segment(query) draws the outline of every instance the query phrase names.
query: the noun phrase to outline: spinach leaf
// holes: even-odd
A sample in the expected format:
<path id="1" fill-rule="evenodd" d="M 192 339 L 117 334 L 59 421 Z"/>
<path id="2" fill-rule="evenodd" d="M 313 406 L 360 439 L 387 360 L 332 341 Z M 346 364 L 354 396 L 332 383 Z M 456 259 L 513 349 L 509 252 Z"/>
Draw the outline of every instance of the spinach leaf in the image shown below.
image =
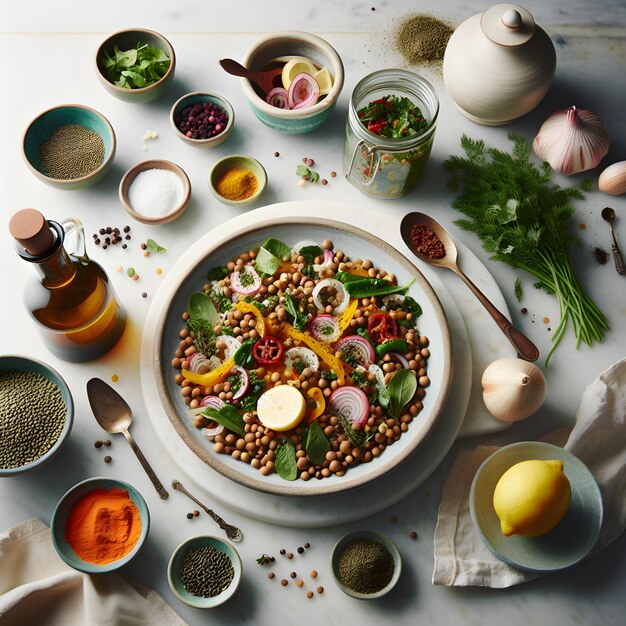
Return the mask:
<path id="1" fill-rule="evenodd" d="M 389 295 L 397 293 L 405 293 L 414 281 L 414 279 L 403 286 L 397 285 L 393 285 L 387 281 L 382 279 L 363 278 L 359 277 L 359 280 L 353 281 L 349 281 L 345 283 L 346 289 L 352 298 L 359 298 Z"/>
<path id="2" fill-rule="evenodd" d="M 402 308 L 408 312 L 412 312 L 414 320 L 421 315 L 422 315 L 423 311 L 421 306 L 415 299 L 410 296 L 405 296 Z"/>
<path id="3" fill-rule="evenodd" d="M 263 243 L 261 247 L 271 254 L 276 257 L 280 260 L 286 259 L 291 260 L 291 248 L 281 241 L 277 239 L 273 238 L 269 238 Z"/>
<path id="4" fill-rule="evenodd" d="M 228 270 L 226 266 L 217 266 L 209 270 L 207 274 L 207 279 L 210 281 L 220 280 L 224 278 L 229 274 Z"/>
<path id="5" fill-rule="evenodd" d="M 163 253 L 167 252 L 167 249 L 161 246 L 155 241 L 152 239 L 147 239 L 145 243 L 146 243 L 146 248 L 149 252 L 154 253 Z"/>
<path id="6" fill-rule="evenodd" d="M 314 420 L 309 426 L 306 440 L 305 449 L 309 461 L 314 465 L 322 465 L 325 461 L 327 452 L 331 451 L 331 446 L 318 421 Z"/>
<path id="7" fill-rule="evenodd" d="M 390 381 L 387 387 L 390 397 L 390 401 L 388 409 L 391 416 L 398 420 L 403 409 L 413 397 L 417 389 L 417 381 L 413 370 L 403 369 L 396 372 Z"/>
<path id="8" fill-rule="evenodd" d="M 282 260 L 262 246 L 257 253 L 255 268 L 257 272 L 263 274 L 272 275 L 276 272 Z"/>
<path id="9" fill-rule="evenodd" d="M 236 351 L 233 356 L 235 363 L 240 366 L 248 369 L 254 366 L 254 359 L 252 355 L 252 350 L 255 343 L 255 339 L 246 339 Z"/>
<path id="10" fill-rule="evenodd" d="M 230 431 L 243 437 L 245 436 L 243 417 L 233 405 L 226 403 L 221 409 L 217 410 L 212 407 L 208 407 L 201 413 L 210 419 L 222 425 Z"/>
<path id="11" fill-rule="evenodd" d="M 207 325 L 213 327 L 217 321 L 218 317 L 218 312 L 210 297 L 202 292 L 195 292 L 191 294 L 188 304 L 188 312 L 191 320 L 196 320 L 201 321 Z"/>
<path id="12" fill-rule="evenodd" d="M 375 350 L 376 354 L 379 359 L 390 352 L 395 351 L 404 354 L 409 350 L 408 342 L 403 339 L 392 339 L 380 344 L 375 346 Z"/>
<path id="13" fill-rule="evenodd" d="M 343 271 L 335 274 L 334 278 L 338 280 L 344 284 L 344 285 L 350 282 L 354 282 L 363 280 L 365 278 L 362 276 L 360 276 Z"/>
<path id="14" fill-rule="evenodd" d="M 298 330 L 302 331 L 308 322 L 308 316 L 300 308 L 299 303 L 296 302 L 289 293 L 286 293 L 284 297 L 285 299 L 284 304 L 287 314 L 291 317 L 293 326 Z"/>
<path id="15" fill-rule="evenodd" d="M 305 246 L 299 251 L 299 255 L 303 256 L 306 263 L 311 264 L 314 262 L 315 258 L 324 254 L 322 248 L 319 246 Z"/>
<path id="16" fill-rule="evenodd" d="M 281 478 L 292 481 L 296 479 L 298 474 L 295 448 L 293 444 L 290 440 L 285 438 L 278 445 L 276 451 L 275 469 Z"/>

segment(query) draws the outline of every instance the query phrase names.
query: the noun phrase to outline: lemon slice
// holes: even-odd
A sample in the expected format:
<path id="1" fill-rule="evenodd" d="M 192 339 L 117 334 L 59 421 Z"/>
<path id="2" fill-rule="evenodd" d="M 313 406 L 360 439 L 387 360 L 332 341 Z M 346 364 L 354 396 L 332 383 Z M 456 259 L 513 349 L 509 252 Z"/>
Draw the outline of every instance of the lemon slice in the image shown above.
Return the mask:
<path id="1" fill-rule="evenodd" d="M 318 84 L 320 89 L 319 96 L 323 96 L 328 94 L 331 90 L 333 85 L 333 79 L 327 67 L 323 67 L 322 69 L 317 72 L 313 75 Z"/>
<path id="2" fill-rule="evenodd" d="M 313 75 L 317 73 L 318 69 L 311 60 L 305 57 L 294 57 L 284 65 L 282 72 L 282 80 L 283 86 L 287 91 L 291 83 L 296 76 L 301 73 L 306 73 Z"/>
<path id="3" fill-rule="evenodd" d="M 301 393 L 296 389 L 288 385 L 280 385 L 270 389 L 261 395 L 258 401 L 257 410 L 259 419 L 264 426 L 273 430 L 281 432 L 295 428 L 302 419 L 305 413 L 306 405 L 305 400 Z"/>

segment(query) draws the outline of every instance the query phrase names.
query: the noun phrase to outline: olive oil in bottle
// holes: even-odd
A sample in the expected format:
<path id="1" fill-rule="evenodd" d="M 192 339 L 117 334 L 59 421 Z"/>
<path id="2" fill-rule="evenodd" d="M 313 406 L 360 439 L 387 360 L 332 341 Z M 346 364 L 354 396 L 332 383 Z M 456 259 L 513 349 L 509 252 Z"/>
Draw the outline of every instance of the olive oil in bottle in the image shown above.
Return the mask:
<path id="1" fill-rule="evenodd" d="M 61 359 L 78 362 L 97 358 L 113 347 L 122 335 L 126 322 L 126 313 L 119 304 L 107 274 L 101 266 L 87 257 L 84 242 L 84 231 L 81 223 L 74 219 L 69 222 L 70 228 L 76 232 L 83 249 L 83 255 L 71 254 L 63 246 L 66 233 L 62 225 L 46 218 L 36 209 L 23 209 L 15 214 L 9 222 L 9 231 L 16 241 L 16 249 L 21 258 L 33 264 L 40 278 L 28 282 L 24 294 L 26 306 L 37 323 L 45 343 L 50 350 Z"/>

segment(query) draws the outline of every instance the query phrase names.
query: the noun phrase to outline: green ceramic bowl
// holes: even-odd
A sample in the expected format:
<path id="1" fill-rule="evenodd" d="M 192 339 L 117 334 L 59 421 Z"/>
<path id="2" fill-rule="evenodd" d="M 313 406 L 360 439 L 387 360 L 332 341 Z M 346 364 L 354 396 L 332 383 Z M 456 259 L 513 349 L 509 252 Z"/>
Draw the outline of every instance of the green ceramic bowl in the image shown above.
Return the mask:
<path id="1" fill-rule="evenodd" d="M 473 522 L 487 548 L 499 559 L 520 570 L 545 573 L 568 569 L 583 560 L 593 551 L 601 530 L 603 515 L 602 497 L 598 485 L 588 468 L 576 457 L 562 448 L 547 443 L 530 441 L 512 444 L 501 448 L 485 460 L 475 475 L 470 492 L 470 510 Z M 561 460 L 564 465 L 564 472 L 570 483 L 572 493 L 570 506 L 564 518 L 549 532 L 543 536 L 530 538 L 515 535 L 507 537 L 502 534 L 499 520 L 493 506 L 493 493 L 500 478 L 510 467 L 522 461 L 535 460 Z"/>
<path id="2" fill-rule="evenodd" d="M 22 144 L 24 158 L 29 169 L 42 181 L 56 188 L 72 190 L 88 187 L 101 179 L 111 166 L 116 148 L 116 138 L 113 128 L 109 122 L 101 113 L 87 106 L 75 104 L 67 104 L 54 107 L 43 112 L 33 119 L 26 129 Z M 104 142 L 105 153 L 103 161 L 99 167 L 83 177 L 68 180 L 52 178 L 46 174 L 41 165 L 40 158 L 40 146 L 45 141 L 61 126 L 74 124 L 83 126 L 98 133 Z"/>
<path id="3" fill-rule="evenodd" d="M 388 593 L 396 584 L 400 578 L 402 567 L 402 561 L 400 553 L 394 542 L 382 533 L 376 531 L 362 530 L 357 530 L 349 533 L 340 538 L 333 548 L 331 556 L 331 567 L 334 580 L 339 589 L 349 596 L 361 600 L 369 600 L 379 598 Z M 358 592 L 347 586 L 341 580 L 339 574 L 339 558 L 344 548 L 350 543 L 357 539 L 368 539 L 382 544 L 388 551 L 393 559 L 394 569 L 392 577 L 389 583 L 382 589 L 374 593 L 367 594 Z"/>
<path id="4" fill-rule="evenodd" d="M 16 468 L 0 469 L 0 477 L 10 477 L 40 467 L 52 459 L 61 449 L 68 438 L 72 427 L 74 414 L 74 405 L 72 396 L 69 388 L 64 380 L 58 372 L 48 365 L 35 359 L 14 355 L 2 355 L 0 359 L 0 373 L 12 370 L 28 372 L 37 372 L 55 383 L 59 388 L 66 407 L 66 416 L 64 426 L 59 437 L 53 446 L 43 455 L 38 459 L 26 465 Z"/>
<path id="5" fill-rule="evenodd" d="M 267 186 L 267 174 L 261 163 L 254 158 L 242 155 L 232 155 L 219 160 L 213 167 L 209 176 L 209 185 L 212 193 L 222 203 L 233 206 L 245 206 L 257 202 Z M 254 195 L 244 200 L 231 200 L 220 195 L 216 188 L 217 183 L 226 171 L 234 168 L 251 170 L 255 175 L 258 181 L 258 189 Z"/>
<path id="6" fill-rule="evenodd" d="M 236 591 L 240 583 L 243 569 L 241 559 L 235 547 L 229 542 L 214 536 L 197 536 L 188 539 L 180 544 L 175 550 L 169 562 L 167 574 L 169 584 L 173 592 L 181 601 L 195 608 L 213 608 L 227 601 Z M 231 561 L 234 571 L 234 577 L 229 587 L 217 596 L 207 598 L 193 595 L 186 591 L 180 577 L 180 573 L 184 559 L 189 550 L 202 547 L 213 547 L 227 554 Z"/>
<path id="7" fill-rule="evenodd" d="M 176 63 L 175 52 L 170 42 L 160 33 L 147 29 L 134 29 L 122 30 L 109 35 L 100 45 L 96 53 L 95 62 L 98 78 L 107 91 L 121 100 L 132 103 L 145 103 L 159 98 L 173 81 Z M 170 59 L 170 65 L 164 76 L 159 80 L 151 85 L 141 88 L 128 89 L 123 87 L 119 87 L 109 81 L 104 70 L 103 61 L 107 54 L 112 55 L 116 45 L 121 50 L 128 50 L 134 48 L 139 42 L 159 48 L 165 52 Z"/>
<path id="8" fill-rule="evenodd" d="M 72 568 L 88 574 L 98 574 L 110 572 L 118 569 L 132 560 L 140 550 L 149 532 L 150 520 L 149 510 L 143 497 L 134 487 L 123 481 L 102 477 L 95 477 L 80 482 L 67 491 L 55 507 L 51 522 L 51 532 L 53 545 L 61 559 Z M 99 565 L 87 562 L 79 558 L 67 542 L 65 536 L 67 521 L 70 511 L 75 502 L 94 489 L 102 489 L 107 490 L 113 488 L 126 490 L 130 498 L 139 510 L 142 528 L 139 538 L 133 549 L 125 557 L 104 565 Z"/>

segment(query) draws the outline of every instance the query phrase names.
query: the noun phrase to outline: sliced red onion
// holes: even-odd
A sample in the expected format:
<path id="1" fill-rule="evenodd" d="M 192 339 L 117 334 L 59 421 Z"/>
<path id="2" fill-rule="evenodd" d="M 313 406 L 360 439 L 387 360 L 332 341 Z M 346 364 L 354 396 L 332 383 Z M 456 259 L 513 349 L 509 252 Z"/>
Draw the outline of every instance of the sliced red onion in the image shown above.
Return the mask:
<path id="1" fill-rule="evenodd" d="M 336 350 L 342 352 L 342 360 L 345 361 L 348 356 L 352 357 L 351 360 L 355 360 L 361 366 L 367 369 L 375 362 L 376 357 L 374 349 L 370 343 L 362 337 L 357 335 L 351 335 L 340 340 L 336 345 Z"/>
<path id="2" fill-rule="evenodd" d="M 201 407 L 210 407 L 219 410 L 223 407 L 225 403 L 217 396 L 210 395 L 202 398 L 202 399 L 199 405 Z"/>
<path id="3" fill-rule="evenodd" d="M 202 432 L 211 442 L 217 436 L 223 434 L 225 430 L 226 430 L 224 426 L 220 424 L 216 424 L 216 426 L 212 428 L 202 428 Z"/>
<path id="4" fill-rule="evenodd" d="M 332 250 L 326 249 L 324 251 L 324 261 L 320 264 L 316 264 L 313 266 L 315 271 L 319 272 L 324 269 L 328 269 L 330 265 L 334 262 L 334 254 Z"/>
<path id="5" fill-rule="evenodd" d="M 256 270 L 250 265 L 245 265 L 241 272 L 233 272 L 230 277 L 230 281 L 232 289 L 239 294 L 247 296 L 257 294 L 261 286 L 262 282 Z"/>
<path id="6" fill-rule="evenodd" d="M 205 367 L 209 372 L 221 365 L 219 357 L 213 356 L 208 359 L 200 352 L 196 352 L 188 360 L 186 369 L 198 374 L 201 367 Z"/>
<path id="7" fill-rule="evenodd" d="M 226 347 L 224 350 L 224 360 L 227 360 L 233 357 L 234 353 L 241 347 L 241 343 L 233 336 L 229 335 L 221 335 L 217 337 L 217 341 L 221 341 L 225 343 Z"/>
<path id="8" fill-rule="evenodd" d="M 314 371 L 318 371 L 319 367 L 319 358 L 311 349 L 304 347 L 294 347 L 287 350 L 284 356 L 285 364 L 286 368 L 294 369 L 296 363 L 303 362 Z"/>
<path id="9" fill-rule="evenodd" d="M 403 354 L 397 351 L 392 351 L 388 353 L 392 360 L 396 362 L 401 364 L 403 368 L 407 369 L 409 368 L 409 364 L 407 359 L 405 358 Z"/>
<path id="10" fill-rule="evenodd" d="M 319 245 L 318 243 L 313 241 L 307 240 L 302 240 L 293 245 L 292 250 L 292 255 L 298 255 L 303 248 L 308 247 L 318 247 Z"/>
<path id="11" fill-rule="evenodd" d="M 310 332 L 315 338 L 321 341 L 330 343 L 335 341 L 341 336 L 341 331 L 337 322 L 336 318 L 331 315 L 325 314 L 320 314 L 310 320 L 308 326 Z"/>
<path id="12" fill-rule="evenodd" d="M 275 107 L 282 109 L 290 109 L 288 92 L 284 88 L 276 87 L 269 92 L 266 97 L 266 102 Z"/>
<path id="13" fill-rule="evenodd" d="M 320 90 L 319 84 L 314 77 L 310 74 L 304 72 L 299 74 L 294 78 L 289 87 L 288 96 L 289 108 L 294 109 L 299 109 L 309 107 L 316 103 L 319 96 Z"/>
<path id="14" fill-rule="evenodd" d="M 319 310 L 324 310 L 325 306 L 321 301 L 319 297 L 321 291 L 327 288 L 334 288 L 341 296 L 341 302 L 333 311 L 333 315 L 340 315 L 347 307 L 350 299 L 345 287 L 341 282 L 335 279 L 323 279 L 317 284 L 312 293 L 314 303 Z"/>
<path id="15" fill-rule="evenodd" d="M 250 381 L 249 376 L 247 372 L 243 367 L 239 366 L 234 366 L 231 371 L 231 375 L 238 375 L 241 380 L 241 384 L 238 390 L 234 394 L 232 400 L 236 401 L 244 395 L 247 391 L 249 387 Z M 236 374 L 232 374 L 233 371 Z"/>
<path id="16" fill-rule="evenodd" d="M 352 386 L 344 386 L 336 389 L 331 395 L 329 399 L 329 405 L 333 414 L 347 419 L 353 424 L 359 424 L 362 426 L 366 425 L 370 412 L 370 406 L 368 396 L 359 388 Z"/>

